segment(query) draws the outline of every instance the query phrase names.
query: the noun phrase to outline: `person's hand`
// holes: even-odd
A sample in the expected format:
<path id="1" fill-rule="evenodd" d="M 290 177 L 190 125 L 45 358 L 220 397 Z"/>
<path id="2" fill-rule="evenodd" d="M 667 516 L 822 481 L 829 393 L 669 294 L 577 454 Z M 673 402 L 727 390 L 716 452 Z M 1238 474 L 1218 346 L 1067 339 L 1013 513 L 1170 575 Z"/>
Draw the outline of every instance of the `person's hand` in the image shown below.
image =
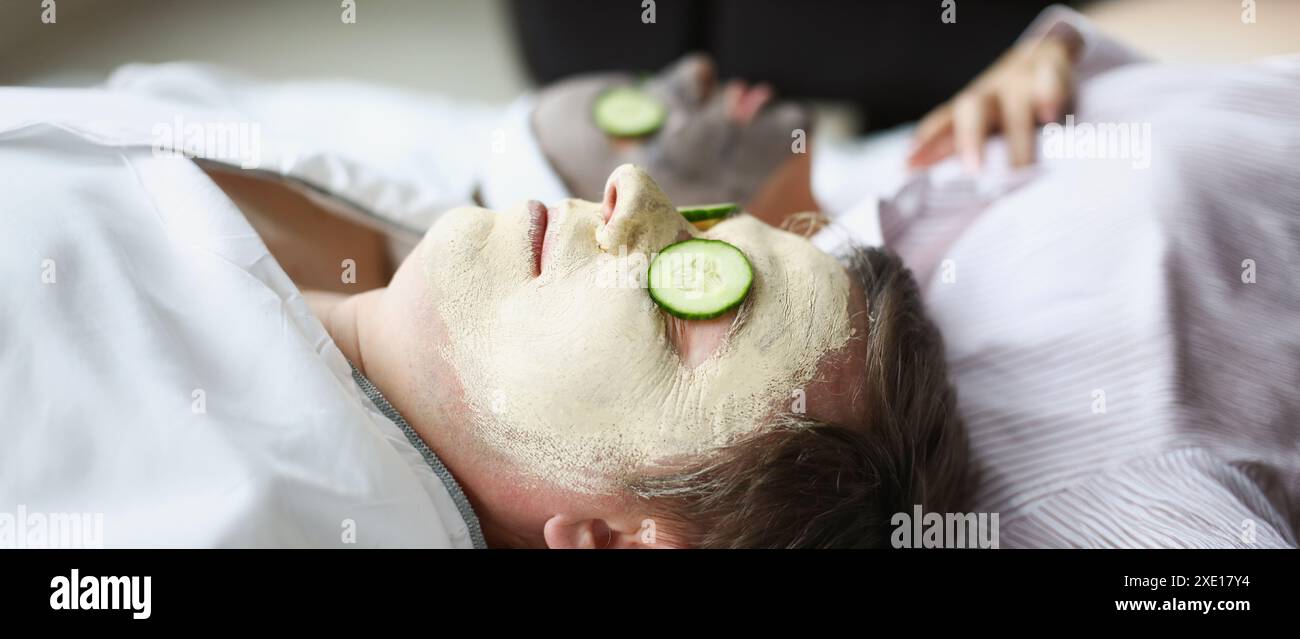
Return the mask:
<path id="1" fill-rule="evenodd" d="M 1026 42 L 1011 49 L 953 98 L 927 115 L 918 126 L 908 163 L 913 168 L 923 168 L 957 153 L 970 173 L 978 170 L 982 162 L 984 142 L 989 134 L 1000 130 L 1008 142 L 1012 166 L 1025 166 L 1034 160 L 1036 125 L 1054 121 L 1062 117 L 1073 93 L 1072 64 L 1079 48 L 1079 40 L 1063 34 L 1054 34 L 1042 39 Z"/>

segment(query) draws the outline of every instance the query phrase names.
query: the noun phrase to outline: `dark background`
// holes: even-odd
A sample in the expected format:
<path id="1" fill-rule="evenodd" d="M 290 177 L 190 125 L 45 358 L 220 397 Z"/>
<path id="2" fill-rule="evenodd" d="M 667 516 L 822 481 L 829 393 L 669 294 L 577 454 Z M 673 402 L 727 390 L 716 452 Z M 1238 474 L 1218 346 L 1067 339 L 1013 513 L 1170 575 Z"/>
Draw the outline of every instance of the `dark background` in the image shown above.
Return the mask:
<path id="1" fill-rule="evenodd" d="M 657 0 L 655 24 L 629 19 L 629 3 L 604 0 L 510 0 L 509 6 L 520 43 L 524 66 L 533 80 L 543 83 L 584 71 L 628 69 L 654 71 L 692 50 L 710 53 L 717 62 L 721 76 L 770 81 L 783 97 L 849 101 L 861 107 L 868 131 L 916 119 L 951 96 L 1005 51 L 1043 8 L 1053 3 L 1041 0 L 1002 1 L 959 0 L 954 24 L 943 24 L 941 0 L 872 1 L 858 0 Z"/>

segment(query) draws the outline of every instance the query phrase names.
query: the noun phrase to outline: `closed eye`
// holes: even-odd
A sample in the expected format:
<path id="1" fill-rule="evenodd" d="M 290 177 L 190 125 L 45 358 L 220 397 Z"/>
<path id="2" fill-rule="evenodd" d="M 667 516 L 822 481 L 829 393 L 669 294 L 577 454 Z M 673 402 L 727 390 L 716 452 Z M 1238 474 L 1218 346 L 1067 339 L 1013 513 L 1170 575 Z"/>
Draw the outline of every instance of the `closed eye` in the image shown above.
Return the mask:
<path id="1" fill-rule="evenodd" d="M 710 357 L 718 350 L 733 327 L 737 318 L 739 306 L 723 315 L 709 320 L 687 320 L 679 318 L 664 311 L 660 311 L 665 318 L 667 337 L 687 368 L 693 368 Z M 682 229 L 673 241 L 680 242 L 694 237 L 688 230 Z"/>

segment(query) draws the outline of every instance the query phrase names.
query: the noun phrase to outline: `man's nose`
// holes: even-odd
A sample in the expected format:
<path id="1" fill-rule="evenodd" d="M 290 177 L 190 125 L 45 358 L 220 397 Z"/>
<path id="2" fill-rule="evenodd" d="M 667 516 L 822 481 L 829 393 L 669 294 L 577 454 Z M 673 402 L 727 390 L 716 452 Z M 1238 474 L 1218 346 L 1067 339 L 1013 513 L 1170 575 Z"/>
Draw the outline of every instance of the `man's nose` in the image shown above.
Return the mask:
<path id="1" fill-rule="evenodd" d="M 717 76 L 716 67 L 711 57 L 703 53 L 693 53 L 686 56 L 675 65 L 672 75 L 676 81 L 686 87 L 689 95 L 698 103 L 702 103 L 710 97 L 717 83 Z"/>
<path id="2" fill-rule="evenodd" d="M 665 207 L 671 205 L 666 195 L 643 168 L 630 164 L 622 164 L 613 171 L 606 182 L 602 204 L 602 214 L 607 225 L 643 209 Z"/>
<path id="3" fill-rule="evenodd" d="M 682 219 L 666 195 L 648 174 L 642 168 L 629 164 L 624 164 L 615 169 L 608 179 L 604 190 L 601 211 L 605 224 L 598 233 L 598 240 L 604 250 L 616 252 L 621 245 L 630 249 L 647 249 L 643 244 L 660 242 L 666 244 L 674 240 L 684 225 L 673 222 Z M 655 250 L 661 246 L 652 246 Z"/>

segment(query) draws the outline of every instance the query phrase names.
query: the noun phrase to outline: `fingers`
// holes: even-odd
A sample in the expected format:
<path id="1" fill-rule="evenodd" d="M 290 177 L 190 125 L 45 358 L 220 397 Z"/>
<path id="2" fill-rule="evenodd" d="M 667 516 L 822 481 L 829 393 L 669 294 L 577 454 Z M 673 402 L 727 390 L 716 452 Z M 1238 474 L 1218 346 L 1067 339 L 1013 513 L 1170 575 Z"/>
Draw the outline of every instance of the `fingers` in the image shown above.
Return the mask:
<path id="1" fill-rule="evenodd" d="M 979 170 L 983 159 L 983 147 L 990 128 L 996 120 L 997 112 L 996 102 L 985 93 L 969 92 L 958 97 L 954 105 L 953 124 L 956 150 L 968 172 L 974 173 Z"/>
<path id="2" fill-rule="evenodd" d="M 927 143 L 914 149 L 908 159 L 909 168 L 916 169 L 928 167 L 952 155 L 955 151 L 955 141 L 950 129 L 945 133 L 937 137 Z"/>
<path id="3" fill-rule="evenodd" d="M 942 135 L 951 132 L 952 120 L 952 103 L 946 103 L 934 110 L 922 119 L 917 128 L 915 135 L 916 146 L 922 146 L 933 141 Z"/>
<path id="4" fill-rule="evenodd" d="M 908 158 L 908 163 L 911 168 L 922 168 L 933 164 L 951 155 L 954 149 L 952 133 L 952 105 L 948 103 L 937 108 L 925 117 L 917 127 L 913 140 L 913 146 Z"/>
<path id="5" fill-rule="evenodd" d="M 1034 158 L 1036 126 L 1033 101 L 1028 92 L 1008 91 L 1000 95 L 999 102 L 1002 118 L 1002 125 L 1004 136 L 1007 142 L 1012 167 L 1021 167 L 1032 163 Z"/>
<path id="6" fill-rule="evenodd" d="M 1059 120 L 1067 110 L 1072 93 L 1072 67 L 1070 47 L 1064 42 L 1050 40 L 1042 43 L 1031 53 L 991 68 L 986 79 L 976 81 L 952 101 L 932 112 L 918 125 L 908 163 L 913 168 L 923 168 L 957 153 L 968 172 L 977 173 L 984 161 L 984 144 L 993 132 L 1000 130 L 1006 140 L 1011 166 L 1026 166 L 1034 161 L 1037 124 Z"/>
<path id="7" fill-rule="evenodd" d="M 982 91 L 971 90 L 961 94 L 953 101 L 941 107 L 926 117 L 918 127 L 913 150 L 908 159 L 910 167 L 919 168 L 931 165 L 955 153 L 959 154 L 967 171 L 973 173 L 978 171 L 982 163 L 984 143 L 996 120 L 998 107 L 992 96 Z"/>
<path id="8" fill-rule="evenodd" d="M 1072 74 L 1068 51 L 1061 47 L 1050 50 L 1050 53 L 1038 59 L 1033 70 L 1033 98 L 1036 108 L 1038 121 L 1042 123 L 1053 122 L 1062 117 L 1071 94 Z"/>

